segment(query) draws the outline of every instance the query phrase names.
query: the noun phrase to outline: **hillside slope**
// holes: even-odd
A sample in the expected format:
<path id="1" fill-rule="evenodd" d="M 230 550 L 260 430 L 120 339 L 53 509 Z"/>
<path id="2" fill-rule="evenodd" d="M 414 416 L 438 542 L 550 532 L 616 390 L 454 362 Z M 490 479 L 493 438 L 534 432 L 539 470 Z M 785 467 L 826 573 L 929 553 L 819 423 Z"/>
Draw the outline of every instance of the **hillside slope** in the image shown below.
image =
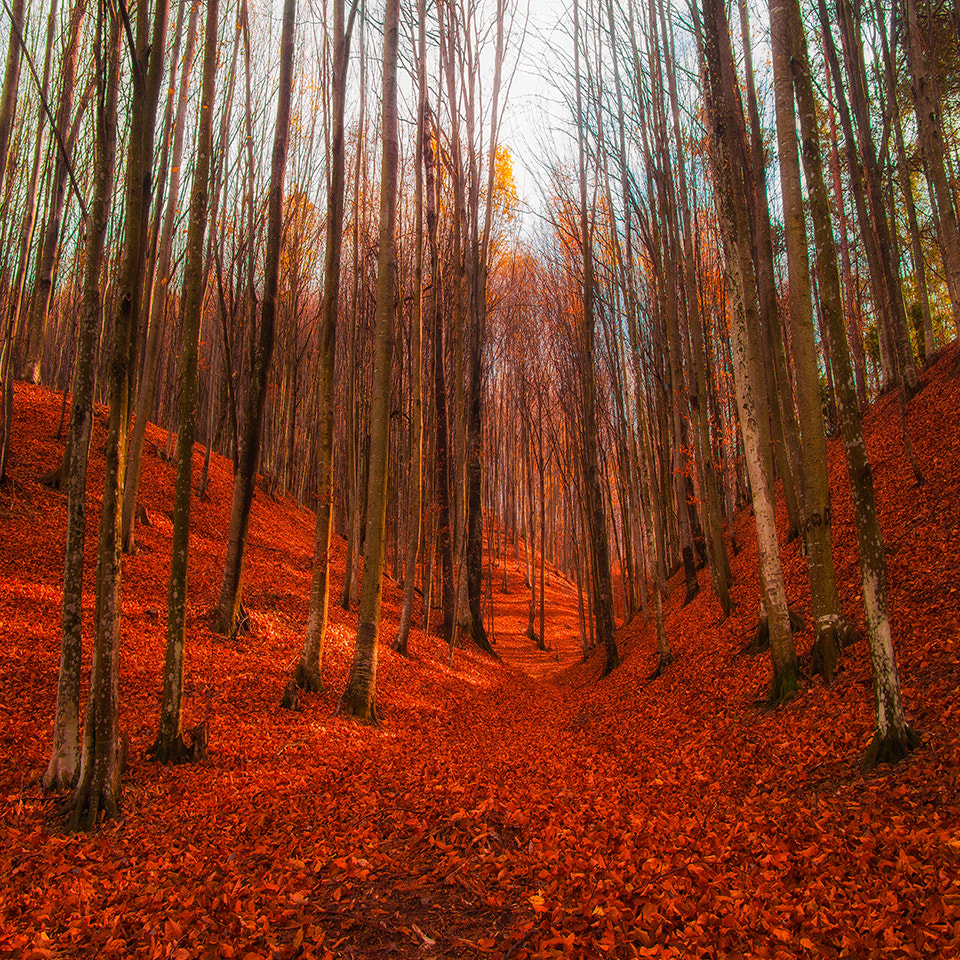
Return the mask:
<path id="1" fill-rule="evenodd" d="M 280 710 L 278 700 L 305 616 L 311 559 L 312 513 L 256 494 L 246 585 L 254 631 L 233 644 L 213 634 L 208 623 L 219 585 L 231 483 L 229 464 L 213 460 L 209 502 L 197 505 L 191 565 L 187 723 L 209 719 L 212 755 L 195 767 L 164 768 L 144 758 L 158 721 L 173 469 L 156 456 L 165 434 L 150 432 L 143 480 L 151 526 L 140 530 L 141 552 L 125 564 L 120 721 L 131 742 L 121 820 L 90 837 L 62 835 L 50 824 L 57 802 L 38 788 L 49 745 L 59 648 L 59 601 L 65 502 L 36 481 L 57 462 L 58 395 L 18 387 L 12 480 L 0 494 L 0 769 L 0 951 L 12 956 L 263 957 L 960 957 L 960 595 L 960 383 L 945 379 L 955 348 L 924 376 L 930 383 L 909 405 L 908 426 L 927 482 L 917 491 L 901 451 L 894 397 L 881 400 L 865 420 L 888 547 L 892 608 L 908 715 L 925 741 L 908 763 L 865 776 L 857 763 L 872 731 L 870 679 L 863 644 L 846 651 L 843 670 L 832 688 L 806 682 L 797 701 L 771 715 L 751 707 L 769 675 L 767 660 L 737 657 L 756 618 L 756 559 L 749 514 L 737 519 L 736 615 L 722 623 L 708 586 L 683 610 L 676 588 L 668 601 L 667 627 L 677 660 L 664 678 L 647 681 L 654 658 L 652 629 L 639 618 L 619 631 L 625 666 L 601 681 L 598 660 L 579 665 L 574 594 L 560 576 L 550 576 L 546 654 L 523 639 L 527 599 L 513 570 L 508 593 L 495 595 L 495 627 L 505 665 L 459 649 L 450 668 L 436 638 L 411 635 L 412 663 L 382 648 L 378 687 L 384 725 L 371 730 L 333 716 L 349 663 L 356 618 L 334 604 L 322 695 L 304 697 L 300 714 Z M 849 614 L 857 619 L 857 567 L 842 448 L 831 446 L 838 570 Z M 804 560 L 795 544 L 782 549 L 791 603 L 807 616 Z M 395 631 L 400 591 L 386 581 L 383 637 Z M 93 464 L 88 547 L 93 551 L 101 473 Z M 342 580 L 343 548 L 334 545 L 334 597 Z"/>

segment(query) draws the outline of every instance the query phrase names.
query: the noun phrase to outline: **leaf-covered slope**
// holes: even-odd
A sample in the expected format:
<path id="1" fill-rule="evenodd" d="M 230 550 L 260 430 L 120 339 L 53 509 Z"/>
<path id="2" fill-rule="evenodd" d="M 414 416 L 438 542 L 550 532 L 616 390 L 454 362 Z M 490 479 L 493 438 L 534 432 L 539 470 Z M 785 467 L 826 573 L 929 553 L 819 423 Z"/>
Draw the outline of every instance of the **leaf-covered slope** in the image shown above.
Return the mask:
<path id="1" fill-rule="evenodd" d="M 57 463 L 58 396 L 18 387 L 14 479 L 0 494 L 0 814 L 0 948 L 18 956 L 543 957 L 946 957 L 960 954 L 960 814 L 957 716 L 960 711 L 960 516 L 960 383 L 945 379 L 948 357 L 929 373 L 931 384 L 908 405 L 908 425 L 927 484 L 916 491 L 900 445 L 895 398 L 884 398 L 866 419 L 889 556 L 892 608 L 908 715 L 925 744 L 905 765 L 863 776 L 856 765 L 872 730 L 870 677 L 863 643 L 848 650 L 834 687 L 805 683 L 798 700 L 775 714 L 759 714 L 750 705 L 766 684 L 768 661 L 736 656 L 756 623 L 757 588 L 750 516 L 738 519 L 734 617 L 722 624 L 705 576 L 700 597 L 682 610 L 677 588 L 667 603 L 667 628 L 677 659 L 664 678 L 647 681 L 655 660 L 652 628 L 639 618 L 619 632 L 626 663 L 601 681 L 598 661 L 577 666 L 575 593 L 555 572 L 548 575 L 547 654 L 524 638 L 527 597 L 512 566 L 508 594 L 495 594 L 495 626 L 505 666 L 458 649 L 451 669 L 437 640 L 411 634 L 412 664 L 382 648 L 378 696 L 387 722 L 375 731 L 332 716 L 348 667 L 356 616 L 333 606 L 323 694 L 303 697 L 300 714 L 277 706 L 306 612 L 313 514 L 256 494 L 246 592 L 255 631 L 232 644 L 211 633 L 208 619 L 219 585 L 231 481 L 229 464 L 214 458 L 209 502 L 196 506 L 191 573 L 187 726 L 209 715 L 211 756 L 199 766 L 163 768 L 143 758 L 158 719 L 173 468 L 156 457 L 166 435 L 151 430 L 143 486 L 152 526 L 140 528 L 141 552 L 125 564 L 121 681 L 122 727 L 131 739 L 121 821 L 90 837 L 61 835 L 47 822 L 57 804 L 37 784 L 49 747 L 58 658 L 64 500 L 35 481 Z M 842 449 L 831 446 L 838 570 L 847 611 L 857 619 L 857 569 Z M 791 603 L 809 619 L 803 556 L 795 544 L 782 549 Z M 387 582 L 382 636 L 395 630 L 401 594 Z M 101 474 L 92 469 L 89 547 L 94 546 Z M 336 541 L 334 597 L 342 577 L 343 549 Z"/>

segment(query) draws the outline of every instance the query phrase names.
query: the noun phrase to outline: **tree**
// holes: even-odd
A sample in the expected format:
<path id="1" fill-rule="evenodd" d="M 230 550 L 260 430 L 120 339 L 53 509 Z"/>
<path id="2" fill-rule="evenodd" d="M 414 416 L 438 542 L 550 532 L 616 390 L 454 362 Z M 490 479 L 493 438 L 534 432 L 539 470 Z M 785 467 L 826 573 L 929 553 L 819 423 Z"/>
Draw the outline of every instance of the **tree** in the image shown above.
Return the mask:
<path id="1" fill-rule="evenodd" d="M 113 193 L 116 152 L 119 51 L 119 19 L 101 5 L 97 21 L 95 139 L 94 144 L 95 174 L 87 237 L 78 344 L 74 378 L 68 444 L 70 456 L 67 466 L 67 527 L 64 557 L 61 655 L 51 757 L 42 781 L 47 788 L 71 787 L 77 774 L 80 751 L 79 703 L 82 650 L 81 621 L 86 507 L 87 457 L 92 426 L 96 344 L 102 306 L 100 276 Z M 109 776 L 119 777 L 119 768 Z"/>
<path id="2" fill-rule="evenodd" d="M 801 184 L 794 105 L 791 43 L 800 43 L 795 26 L 785 8 L 792 0 L 770 0 L 770 8 L 780 180 L 783 199 L 789 286 L 789 310 L 801 437 L 803 509 L 803 529 L 806 545 L 815 637 L 814 663 L 828 683 L 832 681 L 840 646 L 849 631 L 840 606 L 831 545 L 831 516 L 827 456 L 813 324 L 812 290 Z"/>
<path id="3" fill-rule="evenodd" d="M 118 736 L 118 668 L 121 616 L 121 556 L 120 543 L 121 503 L 131 387 L 134 372 L 136 304 L 145 237 L 144 213 L 149 199 L 149 162 L 152 158 L 152 133 L 160 73 L 149 54 L 151 47 L 158 53 L 164 49 L 167 1 L 160 0 L 152 10 L 145 2 L 138 11 L 131 129 L 125 178 L 124 250 L 113 330 L 113 341 L 108 380 L 110 404 L 105 454 L 104 484 L 97 551 L 95 635 L 89 697 L 84 725 L 80 772 L 68 822 L 71 829 L 93 829 L 101 817 L 116 817 L 124 750 Z"/>
<path id="4" fill-rule="evenodd" d="M 81 29 L 86 12 L 86 0 L 78 0 L 72 8 L 62 55 L 60 91 L 55 121 L 55 136 L 58 147 L 55 153 L 54 171 L 47 222 L 43 232 L 40 256 L 26 331 L 26 355 L 24 360 L 23 377 L 30 382 L 39 384 L 44 330 L 52 296 L 54 263 L 59 244 L 67 178 L 72 155 L 67 145 L 72 118 L 76 71 Z"/>
<path id="5" fill-rule="evenodd" d="M 11 22 L 11 30 L 9 34 L 2 89 L 0 89 L 0 183 L 6 176 L 11 134 L 13 129 L 16 109 L 23 35 L 25 0 L 14 0 L 12 7 L 9 11 Z"/>
<path id="6" fill-rule="evenodd" d="M 960 229 L 946 174 L 943 126 L 940 107 L 931 75 L 927 68 L 928 52 L 921 29 L 917 0 L 906 0 L 908 58 L 912 80 L 911 89 L 925 169 L 931 186 L 935 220 L 952 310 L 955 334 L 960 334 Z"/>
<path id="7" fill-rule="evenodd" d="M 797 667 L 778 547 L 772 485 L 764 453 L 768 440 L 763 404 L 757 400 L 763 385 L 759 354 L 755 275 L 749 247 L 750 230 L 746 220 L 748 163 L 743 120 L 725 10 L 719 0 L 706 0 L 703 5 L 703 23 L 695 19 L 711 145 L 710 160 L 729 282 L 728 292 L 733 340 L 732 347 L 737 403 L 756 522 L 763 607 L 767 618 L 774 675 L 767 701 L 770 705 L 781 704 L 795 695 L 798 688 Z"/>
<path id="8" fill-rule="evenodd" d="M 416 575 L 416 561 L 423 542 L 422 529 L 422 437 L 423 423 L 422 400 L 422 353 L 421 340 L 424 296 L 423 271 L 424 208 L 422 168 L 424 161 L 428 100 L 426 61 L 426 12 L 424 0 L 417 0 L 417 67 L 418 101 L 415 159 L 415 271 L 410 343 L 410 415 L 409 436 L 410 458 L 408 485 L 407 531 L 404 566 L 404 594 L 397 636 L 392 648 L 407 657 Z"/>
<path id="9" fill-rule="evenodd" d="M 853 500 L 868 641 L 873 672 L 877 728 L 863 761 L 865 766 L 900 760 L 919 744 L 919 737 L 906 723 L 886 596 L 886 557 L 877 512 L 871 467 L 867 455 L 844 328 L 836 250 L 820 154 L 818 116 L 799 7 L 794 0 L 786 6 L 795 47 L 792 62 L 802 141 L 802 155 L 808 188 L 822 295 L 822 303 L 837 388 L 838 412 Z"/>
<path id="10" fill-rule="evenodd" d="M 11 136 L 14 125 L 16 111 L 24 20 L 25 0 L 14 0 L 12 9 L 7 8 L 11 21 L 2 89 L 0 87 L 0 189 L 6 185 Z M 12 420 L 13 366 L 13 331 L 8 323 L 0 352 L 0 385 L 3 414 L 0 420 L 0 481 L 5 480 Z"/>
<path id="11" fill-rule="evenodd" d="M 289 138 L 295 33 L 295 0 L 285 0 L 283 17 L 276 129 L 273 144 L 270 185 L 267 201 L 268 214 L 267 241 L 264 263 L 264 278 L 259 333 L 253 356 L 245 414 L 245 426 L 235 476 L 228 534 L 228 542 L 217 613 L 220 632 L 231 637 L 236 634 L 241 607 L 243 571 L 255 479 L 259 460 L 269 368 L 274 348 L 283 217 L 283 193 Z M 255 242 L 252 229 L 247 243 Z"/>
<path id="12" fill-rule="evenodd" d="M 582 309 L 579 346 L 582 382 L 582 450 L 583 470 L 595 583 L 594 610 L 598 637 L 604 648 L 604 675 L 608 674 L 621 664 L 616 642 L 607 530 L 599 472 L 596 409 L 596 381 L 594 363 L 595 295 L 593 270 L 592 225 L 588 216 L 585 131 L 579 62 L 580 55 L 579 0 L 574 1 L 574 37 L 578 147 L 580 249 L 582 258 Z"/>
<path id="13" fill-rule="evenodd" d="M 322 688 L 321 665 L 327 622 L 329 595 L 329 551 L 332 526 L 333 496 L 334 404 L 333 391 L 345 190 L 345 143 L 344 138 L 346 79 L 353 22 L 357 11 L 357 1 L 351 4 L 349 21 L 345 23 L 343 0 L 334 0 L 333 126 L 331 146 L 323 294 L 321 309 L 320 341 L 317 358 L 318 405 L 317 467 L 318 483 L 313 568 L 308 616 L 302 651 L 294 672 L 293 680 L 299 688 L 315 692 Z"/>
<path id="14" fill-rule="evenodd" d="M 174 494 L 171 563 L 168 585 L 166 650 L 163 674 L 163 689 L 159 730 L 150 753 L 161 763 L 178 762 L 197 758 L 204 740 L 198 733 L 189 747 L 183 740 L 181 711 L 186 633 L 186 610 L 194 444 L 196 435 L 197 373 L 200 329 L 205 287 L 205 246 L 212 147 L 212 113 L 217 62 L 218 24 L 218 0 L 207 0 L 207 8 L 201 100 L 197 140 L 196 162 L 191 200 L 182 304 L 182 335 L 180 361 L 180 407 L 177 474 Z"/>
<path id="15" fill-rule="evenodd" d="M 375 700 L 380 611 L 384 554 L 390 431 L 390 385 L 397 270 L 395 227 L 399 152 L 397 102 L 397 68 L 399 25 L 399 0 L 387 0 L 384 36 L 382 97 L 382 150 L 380 216 L 380 245 L 378 261 L 373 378 L 370 406 L 370 455 L 363 565 L 357 635 L 350 675 L 338 710 L 369 724 L 380 722 Z"/>
<path id="16" fill-rule="evenodd" d="M 166 294 L 170 286 L 175 225 L 180 199 L 180 177 L 189 89 L 195 46 L 199 3 L 192 3 L 187 28 L 186 48 L 183 57 L 171 145 L 169 135 L 164 139 L 161 172 L 167 167 L 168 150 L 171 156 L 167 201 L 154 262 L 152 282 L 146 295 L 145 313 L 147 341 L 124 484 L 122 540 L 124 552 L 132 553 L 135 547 L 136 507 L 147 422 L 153 405 L 157 379 Z M 182 1 L 176 30 L 167 107 L 168 117 L 171 112 L 183 14 Z M 164 179 L 162 172 L 157 187 L 163 185 Z"/>

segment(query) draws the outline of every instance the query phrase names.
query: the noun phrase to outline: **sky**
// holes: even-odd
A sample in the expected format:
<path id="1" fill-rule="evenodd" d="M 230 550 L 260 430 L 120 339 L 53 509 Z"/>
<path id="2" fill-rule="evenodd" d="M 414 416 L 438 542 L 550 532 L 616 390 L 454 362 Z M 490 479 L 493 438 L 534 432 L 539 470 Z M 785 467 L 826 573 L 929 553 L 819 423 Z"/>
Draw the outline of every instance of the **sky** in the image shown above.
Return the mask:
<path id="1" fill-rule="evenodd" d="M 543 209 L 547 164 L 551 159 L 567 155 L 574 147 L 568 133 L 572 126 L 567 104 L 563 103 L 554 78 L 572 53 L 569 0 L 530 0 L 529 23 L 512 85 L 501 140 L 513 153 L 518 196 L 532 208 L 523 215 L 524 232 L 535 230 L 538 212 Z"/>

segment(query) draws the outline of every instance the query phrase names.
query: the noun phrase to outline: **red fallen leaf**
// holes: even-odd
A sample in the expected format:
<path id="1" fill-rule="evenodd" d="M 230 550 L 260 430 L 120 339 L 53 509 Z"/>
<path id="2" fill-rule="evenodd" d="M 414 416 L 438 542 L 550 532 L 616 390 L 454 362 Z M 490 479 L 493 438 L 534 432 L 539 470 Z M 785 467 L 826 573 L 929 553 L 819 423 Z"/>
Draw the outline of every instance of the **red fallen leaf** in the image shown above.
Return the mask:
<path id="1" fill-rule="evenodd" d="M 59 836 L 41 828 L 45 801 L 21 776 L 21 765 L 43 770 L 59 649 L 57 597 L 61 563 L 63 502 L 34 482 L 62 453 L 53 443 L 60 396 L 17 385 L 13 486 L 0 487 L 0 617 L 13 668 L 0 665 L 6 711 L 0 711 L 0 739 L 24 760 L 0 766 L 0 823 L 0 876 L 6 877 L 4 928 L 30 932 L 16 947 L 91 958 L 109 942 L 116 955 L 167 951 L 165 923 L 172 917 L 188 938 L 176 950 L 207 944 L 226 960 L 269 952 L 260 916 L 266 915 L 279 954 L 302 929 L 304 957 L 372 953 L 396 911 L 409 923 L 434 910 L 452 930 L 500 931 L 505 908 L 540 894 L 550 909 L 536 916 L 546 938 L 575 937 L 570 955 L 743 956 L 785 957 L 823 941 L 862 955 L 883 952 L 891 914 L 904 956 L 957 954 L 958 901 L 943 884 L 955 875 L 960 703 L 957 534 L 960 529 L 960 396 L 941 368 L 907 408 L 908 425 L 929 484 L 906 496 L 896 406 L 883 397 L 865 421 L 891 566 L 890 597 L 908 715 L 937 748 L 866 779 L 856 769 L 856 753 L 872 734 L 868 670 L 862 643 L 843 652 L 843 670 L 830 690 L 806 683 L 789 710 L 758 717 L 747 702 L 767 678 L 768 664 L 733 657 L 754 623 L 758 587 L 750 516 L 733 520 L 742 553 L 734 559 L 738 610 L 722 625 L 701 571 L 701 595 L 684 609 L 675 579 L 665 603 L 666 627 L 678 658 L 663 678 L 647 683 L 654 631 L 640 615 L 617 632 L 624 664 L 601 681 L 595 663 L 579 666 L 576 593 L 547 569 L 548 636 L 556 636 L 562 672 L 554 685 L 539 684 L 458 648 L 452 670 L 437 639 L 414 633 L 410 644 L 422 658 L 411 666 L 383 647 L 378 670 L 385 725 L 373 732 L 331 717 L 349 664 L 354 622 L 333 603 L 324 671 L 329 693 L 306 696 L 303 715 L 280 716 L 275 700 L 298 644 L 310 567 L 312 518 L 292 504 L 255 500 L 247 585 L 259 636 L 227 645 L 195 616 L 187 670 L 189 723 L 202 720 L 210 696 L 211 761 L 198 767 L 163 771 L 141 761 L 152 736 L 163 650 L 161 633 L 140 623 L 147 607 L 163 610 L 169 525 L 143 529 L 143 553 L 125 560 L 120 722 L 130 735 L 123 822 L 92 838 Z M 197 506 L 190 600 L 199 612 L 215 604 L 231 478 L 229 466 L 214 459 L 211 501 Z M 543 678 L 557 668 L 529 661 L 524 635 L 529 597 L 509 543 L 509 594 L 501 594 L 494 563 L 494 612 L 503 659 Z M 857 560 L 841 450 L 831 444 L 831 477 L 841 597 L 856 618 Z M 169 506 L 172 471 L 147 452 L 146 509 L 162 519 Z M 795 545 L 780 544 L 790 602 L 809 612 L 804 559 Z M 397 623 L 399 592 L 385 580 L 384 644 Z M 506 953 L 525 933 L 504 930 L 490 949 Z M 336 593 L 345 555 L 337 537 L 331 545 Z M 768 933 L 770 926 L 810 935 L 788 943 Z M 622 914 L 608 952 L 606 918 Z M 47 403 L 28 409 L 19 402 L 25 391 Z M 166 435 L 150 428 L 149 441 L 162 447 Z M 443 885 L 456 862 L 458 885 Z M 343 877 L 351 864 L 368 877 Z M 90 516 L 98 493 L 94 464 Z M 512 955 L 533 955 L 535 940 Z M 32 939 L 42 924 L 52 939 Z"/>

